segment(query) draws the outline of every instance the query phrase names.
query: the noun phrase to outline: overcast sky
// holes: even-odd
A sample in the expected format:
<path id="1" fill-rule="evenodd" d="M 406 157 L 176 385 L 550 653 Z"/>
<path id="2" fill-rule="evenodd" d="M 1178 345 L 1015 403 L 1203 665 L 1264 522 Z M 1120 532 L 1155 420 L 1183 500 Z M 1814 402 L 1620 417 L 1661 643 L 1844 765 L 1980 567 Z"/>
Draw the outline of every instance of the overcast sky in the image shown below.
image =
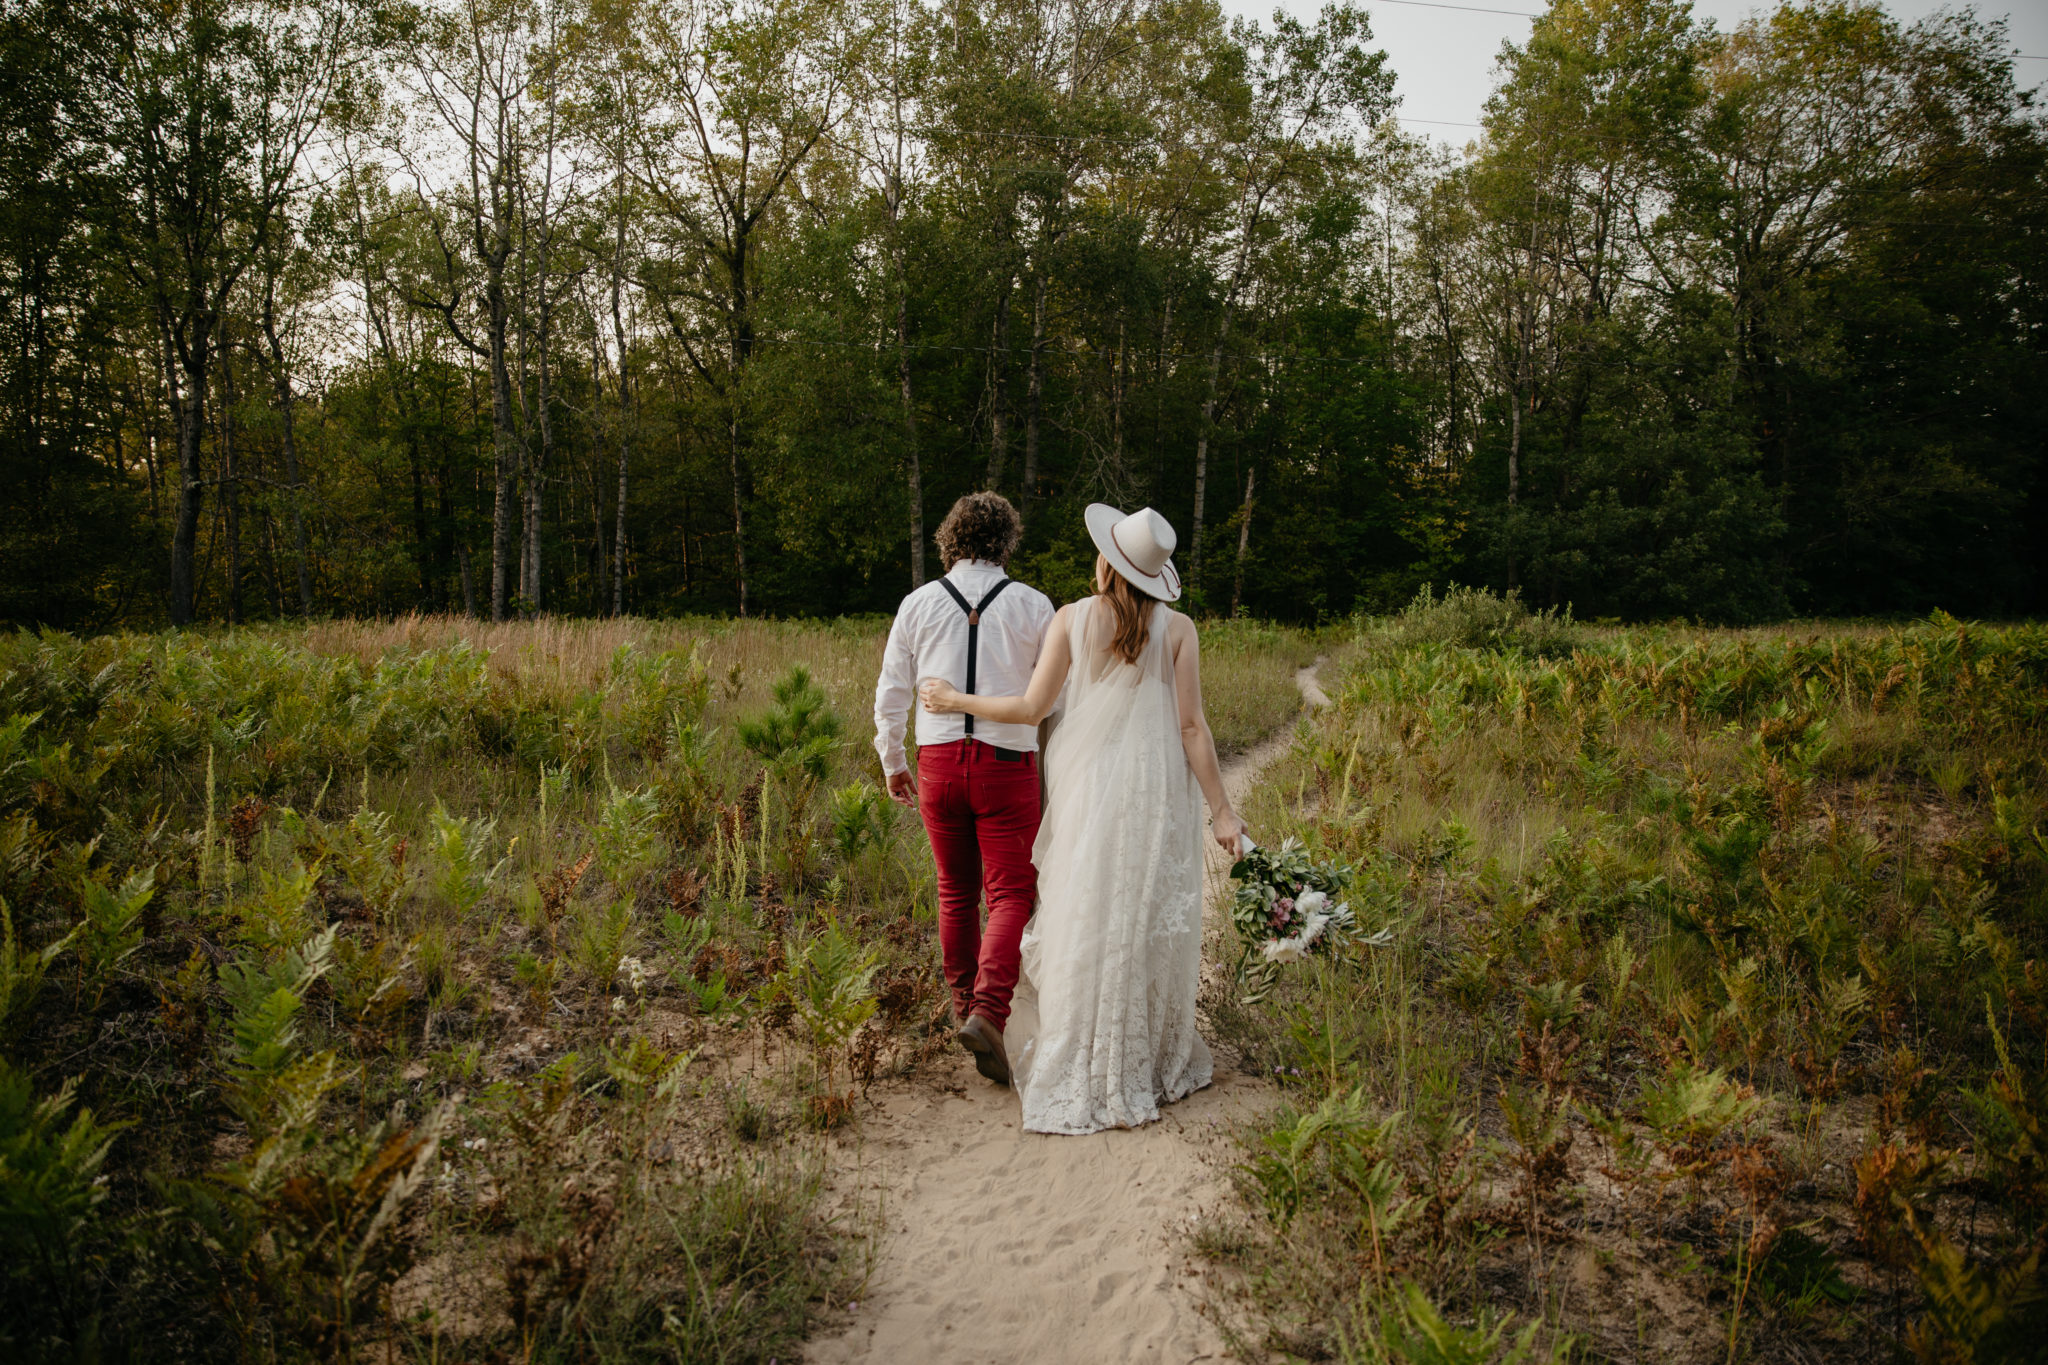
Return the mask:
<path id="1" fill-rule="evenodd" d="M 1376 0 L 1358 0 L 1369 14 L 1376 44 L 1386 50 L 1398 79 L 1399 115 L 1412 129 L 1458 146 L 1477 133 L 1481 109 L 1491 89 L 1494 61 L 1504 41 L 1523 41 L 1529 30 L 1529 19 L 1484 10 L 1540 12 L 1545 6 L 1525 0 L 1443 0 L 1454 8 Z M 2048 58 L 2048 0 L 1993 0 L 1976 8 L 1985 15 L 2005 15 L 2015 50 Z M 1749 0 L 1694 0 L 1695 14 L 1713 19 L 1724 30 L 1766 7 Z M 1934 0 L 1888 0 L 1884 8 L 1908 23 L 1945 8 L 1961 8 Z M 1268 23 L 1276 0 L 1222 0 L 1227 11 Z M 2015 62 L 2021 85 L 2037 87 L 2048 81 L 2048 60 Z M 1281 8 L 1311 23 L 1323 0 L 1278 0 Z"/>

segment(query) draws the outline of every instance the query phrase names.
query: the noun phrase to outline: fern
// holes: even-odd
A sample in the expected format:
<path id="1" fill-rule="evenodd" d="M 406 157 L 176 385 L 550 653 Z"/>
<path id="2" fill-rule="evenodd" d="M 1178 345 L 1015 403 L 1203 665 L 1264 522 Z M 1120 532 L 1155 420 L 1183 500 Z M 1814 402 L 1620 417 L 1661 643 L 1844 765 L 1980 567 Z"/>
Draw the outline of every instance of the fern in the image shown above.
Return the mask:
<path id="1" fill-rule="evenodd" d="M 1503 1342 L 1514 1315 L 1491 1321 L 1485 1315 L 1470 1329 L 1449 1323 L 1419 1286 L 1405 1281 L 1392 1299 L 1375 1315 L 1378 1339 L 1374 1355 L 1369 1358 L 1346 1341 L 1343 1356 L 1348 1365 L 1370 1359 L 1404 1362 L 1408 1365 L 1532 1365 L 1536 1362 L 1561 1362 L 1569 1359 L 1573 1338 L 1559 1337 L 1548 1352 L 1539 1352 L 1534 1342 L 1542 1324 L 1532 1321 L 1510 1342 Z"/>
<path id="2" fill-rule="evenodd" d="M 0 1042 L 11 1037 L 16 1027 L 29 1016 L 48 969 L 58 956 L 75 942 L 83 930 L 78 928 L 40 949 L 31 949 L 22 944 L 15 930 L 10 910 L 4 899 L 0 897 Z"/>
<path id="3" fill-rule="evenodd" d="M 79 942 L 79 954 L 88 981 L 92 983 L 92 996 L 95 1006 L 109 974 L 143 945 L 142 914 L 155 893 L 153 868 L 131 873 L 117 892 L 88 877 L 79 883 L 80 902 L 84 915 Z"/>
<path id="4" fill-rule="evenodd" d="M 85 1109 L 65 1120 L 75 1099 L 75 1080 L 66 1080 L 55 1095 L 37 1100 L 28 1076 L 0 1058 L 0 1285 L 4 1285 L 9 1317 L 19 1321 L 12 1309 L 25 1297 L 34 1296 L 39 1312 L 55 1311 L 76 1326 L 75 1301 L 85 1288 L 84 1262 L 99 1239 L 91 1233 L 108 1193 L 100 1173 L 114 1139 L 126 1123 L 101 1124 Z"/>
<path id="5" fill-rule="evenodd" d="M 1729 1128 L 1747 1123 L 1762 1107 L 1762 1101 L 1746 1088 L 1731 1082 L 1722 1072 L 1683 1062 L 1672 1065 L 1660 1081 L 1645 1083 L 1641 1094 L 1645 1120 L 1657 1134 L 1660 1146 L 1673 1163 L 1674 1174 L 1697 1178 L 1714 1164 L 1713 1145 Z"/>
<path id="6" fill-rule="evenodd" d="M 813 1048 L 830 1078 L 838 1051 L 878 1008 L 872 985 L 882 961 L 879 953 L 846 935 L 835 918 L 827 917 L 823 928 L 792 955 L 773 983 L 773 989 L 790 1002 L 810 1033 Z"/>
<path id="7" fill-rule="evenodd" d="M 864 780 L 836 789 L 832 794 L 830 808 L 834 847 L 843 864 L 851 864 L 866 848 L 886 845 L 893 830 L 895 808 L 883 793 L 871 783 Z"/>
<path id="8" fill-rule="evenodd" d="M 453 816 L 439 800 L 430 815 L 437 865 L 432 884 L 438 898 L 462 917 L 477 906 L 501 874 L 508 860 L 504 858 L 491 865 L 488 852 L 495 835 L 496 820 L 479 817 L 469 818 Z"/>
<path id="9" fill-rule="evenodd" d="M 658 842 L 654 827 L 661 811 L 655 793 L 645 789 L 622 789 L 613 784 L 593 834 L 598 865 L 602 873 L 614 887 L 621 888 L 646 868 L 655 855 Z"/>
<path id="10" fill-rule="evenodd" d="M 331 1054 L 319 1054 L 326 1059 L 324 1068 L 300 1057 L 298 1021 L 307 989 L 330 969 L 336 930 L 332 927 L 271 963 L 242 958 L 221 967 L 221 985 L 233 1011 L 224 1060 L 228 1076 L 226 1088 L 229 1104 L 258 1134 L 271 1132 L 309 1121 L 320 1097 L 338 1083 Z"/>
<path id="11" fill-rule="evenodd" d="M 630 898 L 618 898 L 601 909 L 587 908 L 579 921 L 572 949 L 577 964 L 598 994 L 610 993 L 624 957 L 633 952 L 639 943 L 639 935 L 632 918 L 633 905 Z"/>
<path id="12" fill-rule="evenodd" d="M 237 901 L 235 909 L 240 919 L 243 939 L 267 950 L 278 950 L 303 941 L 313 928 L 307 908 L 315 896 L 320 876 L 320 867 L 295 861 L 290 871 L 281 873 L 267 867 L 259 869 L 253 893 Z"/>

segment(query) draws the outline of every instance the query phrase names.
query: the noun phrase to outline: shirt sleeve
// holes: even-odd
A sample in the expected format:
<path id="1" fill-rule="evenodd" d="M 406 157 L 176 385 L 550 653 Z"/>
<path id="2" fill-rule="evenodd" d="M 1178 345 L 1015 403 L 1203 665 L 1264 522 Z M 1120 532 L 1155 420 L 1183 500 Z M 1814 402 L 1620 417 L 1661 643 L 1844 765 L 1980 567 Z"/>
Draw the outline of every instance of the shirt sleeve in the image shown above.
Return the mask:
<path id="1" fill-rule="evenodd" d="M 906 622 L 912 604 L 907 597 L 900 606 L 889 633 L 875 695 L 874 718 L 876 732 L 874 742 L 885 775 L 892 776 L 907 769 L 904 751 L 904 730 L 915 694 L 915 663 Z"/>

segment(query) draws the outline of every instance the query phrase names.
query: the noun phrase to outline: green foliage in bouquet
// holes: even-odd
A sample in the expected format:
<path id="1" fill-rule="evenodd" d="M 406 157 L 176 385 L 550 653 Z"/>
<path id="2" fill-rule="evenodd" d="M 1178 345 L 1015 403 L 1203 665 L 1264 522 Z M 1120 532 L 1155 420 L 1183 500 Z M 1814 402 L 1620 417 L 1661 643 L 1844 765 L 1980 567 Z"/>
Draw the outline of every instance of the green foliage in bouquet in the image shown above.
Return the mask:
<path id="1" fill-rule="evenodd" d="M 1276 848 L 1254 847 L 1232 864 L 1231 875 L 1238 883 L 1230 911 L 1244 947 L 1236 971 L 1240 986 L 1247 985 L 1246 1004 L 1261 1000 L 1274 982 L 1279 964 L 1334 951 L 1336 946 L 1359 938 L 1359 927 L 1350 906 L 1339 899 L 1353 882 L 1356 870 L 1346 864 L 1315 860 L 1298 839 L 1289 838 Z M 1254 965 L 1255 954 L 1263 959 Z"/>

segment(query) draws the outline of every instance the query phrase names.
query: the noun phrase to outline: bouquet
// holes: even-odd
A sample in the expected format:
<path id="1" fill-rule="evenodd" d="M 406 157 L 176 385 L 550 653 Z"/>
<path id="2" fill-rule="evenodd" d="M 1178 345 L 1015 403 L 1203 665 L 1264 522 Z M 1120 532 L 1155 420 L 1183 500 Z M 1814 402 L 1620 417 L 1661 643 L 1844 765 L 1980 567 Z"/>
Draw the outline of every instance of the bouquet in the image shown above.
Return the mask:
<path id="1" fill-rule="evenodd" d="M 1245 841 L 1242 854 L 1231 870 L 1231 876 L 1239 883 L 1232 902 L 1231 914 L 1246 947 L 1238 972 L 1242 979 L 1255 951 L 1262 956 L 1265 967 L 1301 960 L 1358 937 L 1359 928 L 1350 906 L 1339 899 L 1353 880 L 1353 869 L 1343 864 L 1315 861 L 1297 839 L 1289 837 L 1276 849 L 1262 848 Z"/>

